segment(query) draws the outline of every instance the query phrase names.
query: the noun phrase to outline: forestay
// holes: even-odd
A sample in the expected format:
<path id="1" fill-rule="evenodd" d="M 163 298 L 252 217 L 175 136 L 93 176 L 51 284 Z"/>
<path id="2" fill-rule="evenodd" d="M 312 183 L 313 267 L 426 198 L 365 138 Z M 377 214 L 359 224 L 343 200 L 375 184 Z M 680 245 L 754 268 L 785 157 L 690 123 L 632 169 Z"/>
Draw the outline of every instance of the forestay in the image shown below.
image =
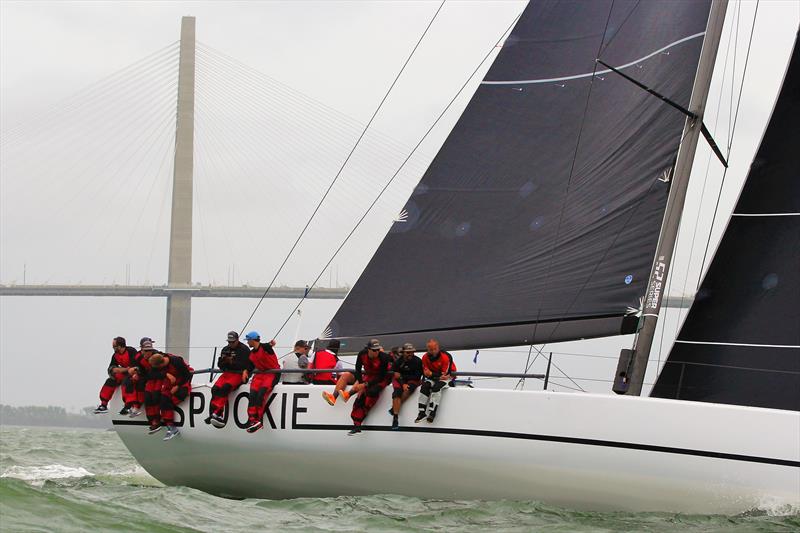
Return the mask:
<path id="1" fill-rule="evenodd" d="M 795 43 L 783 86 L 739 199 L 722 239 L 675 344 L 651 395 L 658 397 L 796 410 L 800 410 L 800 262 L 800 184 L 797 155 L 800 139 L 800 51 Z"/>
<path id="2" fill-rule="evenodd" d="M 668 193 L 670 173 L 686 116 L 596 63 L 598 57 L 683 106 L 688 104 L 709 11 L 709 2 L 615 1 L 532 1 L 527 7 L 464 112 L 405 206 L 406 218 L 395 223 L 331 323 L 325 336 L 341 338 L 347 351 L 358 348 L 362 340 L 376 335 L 387 345 L 407 340 L 418 343 L 433 335 L 449 348 L 514 345 L 618 334 L 635 326 L 639 299 L 644 292 Z"/>

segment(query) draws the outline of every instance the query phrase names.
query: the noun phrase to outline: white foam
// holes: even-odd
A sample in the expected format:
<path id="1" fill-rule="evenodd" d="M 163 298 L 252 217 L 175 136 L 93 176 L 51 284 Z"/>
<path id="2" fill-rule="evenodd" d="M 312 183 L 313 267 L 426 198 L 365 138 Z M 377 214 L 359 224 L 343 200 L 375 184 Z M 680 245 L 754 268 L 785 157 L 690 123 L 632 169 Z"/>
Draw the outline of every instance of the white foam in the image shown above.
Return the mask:
<path id="1" fill-rule="evenodd" d="M 777 517 L 782 516 L 792 516 L 800 514 L 800 507 L 796 503 L 788 502 L 786 500 L 770 497 L 763 497 L 757 507 L 758 510 L 763 511 L 769 516 Z"/>
<path id="2" fill-rule="evenodd" d="M 0 475 L 0 478 L 13 478 L 20 479 L 25 481 L 42 483 L 48 480 L 56 479 L 79 478 L 95 475 L 82 467 L 72 467 L 56 464 L 50 465 L 25 467 L 23 466 L 13 466 L 9 468 Z"/>

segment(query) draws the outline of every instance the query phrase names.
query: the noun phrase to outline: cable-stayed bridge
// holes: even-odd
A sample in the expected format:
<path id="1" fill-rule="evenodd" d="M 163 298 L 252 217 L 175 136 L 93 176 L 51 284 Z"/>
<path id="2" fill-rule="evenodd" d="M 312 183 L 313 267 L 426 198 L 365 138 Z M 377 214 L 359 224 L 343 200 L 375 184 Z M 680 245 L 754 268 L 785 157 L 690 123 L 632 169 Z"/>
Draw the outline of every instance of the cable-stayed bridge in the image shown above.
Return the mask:
<path id="1" fill-rule="evenodd" d="M 271 254 L 282 255 L 323 189 L 332 210 L 320 214 L 309 231 L 326 238 L 298 247 L 296 264 L 289 264 L 293 280 L 308 278 L 308 255 L 327 258 L 339 240 L 338 236 L 367 202 L 364 181 L 381 179 L 399 165 L 402 172 L 395 185 L 402 194 L 409 192 L 428 164 L 417 157 L 408 160 L 409 148 L 372 128 L 365 137 L 362 124 L 195 39 L 195 17 L 182 18 L 181 39 L 112 74 L 3 133 L 0 142 L 6 220 L 4 238 L 6 276 L 14 253 L 6 253 L 21 238 L 42 243 L 44 260 L 53 270 L 40 281 L 0 284 L 0 296 L 126 296 L 167 298 L 166 348 L 190 346 L 191 299 L 196 297 L 344 299 L 349 289 L 300 284 L 258 278 L 258 274 L 270 274 L 277 265 Z M 101 276 L 84 271 L 82 257 L 87 257 L 92 271 L 106 273 L 126 264 L 125 283 L 88 281 Z M 348 176 L 331 192 L 328 182 L 354 143 L 360 146 L 347 165 Z M 362 230 L 383 235 L 395 212 L 383 223 Z M 133 263 L 142 280 L 131 284 L 128 265 Z M 219 263 L 229 269 L 227 284 L 220 283 Z M 246 285 L 232 287 L 234 279 L 251 281 Z M 345 250 L 348 260 L 360 251 Z M 47 223 L 53 234 L 41 229 Z M 166 277 L 166 283 L 149 282 Z"/>

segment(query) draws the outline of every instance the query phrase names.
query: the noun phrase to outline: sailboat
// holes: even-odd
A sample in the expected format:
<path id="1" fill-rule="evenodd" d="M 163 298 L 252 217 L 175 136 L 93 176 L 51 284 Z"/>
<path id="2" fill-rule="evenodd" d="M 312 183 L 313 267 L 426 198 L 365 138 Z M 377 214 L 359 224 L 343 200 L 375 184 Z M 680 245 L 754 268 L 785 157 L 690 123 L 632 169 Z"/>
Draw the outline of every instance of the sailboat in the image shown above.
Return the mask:
<path id="1" fill-rule="evenodd" d="M 771 120 L 739 201 L 677 341 L 650 397 L 638 396 L 647 352 L 642 333 L 657 317 L 671 255 L 669 229 L 676 226 L 697 141 L 726 5 L 718 2 L 531 2 L 525 9 L 463 113 L 371 261 L 316 345 L 339 339 L 343 352 L 357 352 L 371 336 L 388 345 L 437 339 L 449 350 L 524 345 L 640 332 L 635 348 L 621 354 L 613 395 L 456 387 L 447 390 L 435 423 L 414 424 L 414 405 L 402 409 L 399 431 L 389 427 L 390 390 L 384 392 L 358 437 L 348 437 L 350 405 L 327 406 L 320 394 L 327 387 L 278 385 L 270 398 L 262 432 L 245 433 L 247 390 L 231 394 L 224 430 L 205 425 L 211 388 L 198 384 L 177 413 L 183 436 L 168 443 L 148 435 L 140 421 L 114 415 L 113 423 L 121 439 L 148 472 L 165 484 L 188 486 L 230 498 L 326 497 L 392 493 L 428 498 L 536 500 L 576 509 L 737 513 L 765 506 L 800 506 L 800 333 L 798 312 L 800 269 L 800 194 L 793 151 L 799 144 L 800 51 L 795 46 Z"/>

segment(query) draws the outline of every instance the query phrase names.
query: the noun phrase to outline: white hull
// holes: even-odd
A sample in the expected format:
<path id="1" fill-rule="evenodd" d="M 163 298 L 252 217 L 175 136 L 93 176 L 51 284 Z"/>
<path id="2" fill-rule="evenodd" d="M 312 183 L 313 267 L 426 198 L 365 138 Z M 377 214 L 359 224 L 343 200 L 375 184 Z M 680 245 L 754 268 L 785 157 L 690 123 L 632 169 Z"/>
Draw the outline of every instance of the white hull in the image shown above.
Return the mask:
<path id="1" fill-rule="evenodd" d="M 320 396 L 325 387 L 278 385 L 269 409 L 274 428 L 265 415 L 265 429 L 249 435 L 230 420 L 223 430 L 202 423 L 208 411 L 209 388 L 203 384 L 193 390 L 192 409 L 184 402 L 182 436 L 163 443 L 163 432 L 148 436 L 142 420 L 113 415 L 117 432 L 143 468 L 167 485 L 185 485 L 222 496 L 266 498 L 323 497 L 393 493 L 427 498 L 534 500 L 571 508 L 603 510 L 666 511 L 733 514 L 757 508 L 787 505 L 800 509 L 800 413 L 726 405 L 606 395 L 456 388 L 446 390 L 436 423 L 414 424 L 416 396 L 403 406 L 400 431 L 389 430 L 390 388 L 366 419 L 366 431 L 357 436 L 347 436 L 351 404 L 327 405 Z M 246 421 L 246 391 L 244 386 L 230 397 L 236 403 L 238 421 Z"/>

